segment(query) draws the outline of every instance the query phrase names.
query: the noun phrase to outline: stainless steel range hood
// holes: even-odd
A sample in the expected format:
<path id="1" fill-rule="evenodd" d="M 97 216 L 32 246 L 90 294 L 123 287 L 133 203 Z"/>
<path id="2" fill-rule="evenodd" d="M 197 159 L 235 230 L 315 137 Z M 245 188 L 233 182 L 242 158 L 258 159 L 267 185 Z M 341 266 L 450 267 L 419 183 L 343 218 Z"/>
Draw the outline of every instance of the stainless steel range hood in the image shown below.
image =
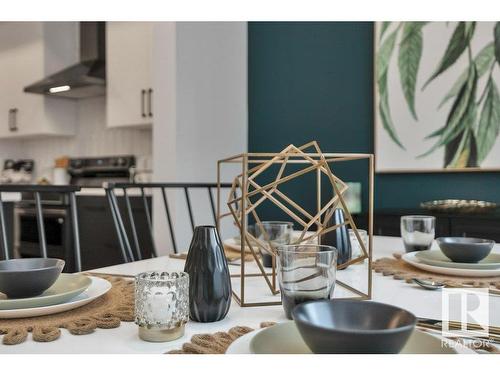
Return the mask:
<path id="1" fill-rule="evenodd" d="M 105 22 L 80 22 L 80 62 L 47 77 L 24 88 L 24 92 L 55 96 L 73 99 L 77 99 L 104 95 L 106 91 L 105 46 Z"/>

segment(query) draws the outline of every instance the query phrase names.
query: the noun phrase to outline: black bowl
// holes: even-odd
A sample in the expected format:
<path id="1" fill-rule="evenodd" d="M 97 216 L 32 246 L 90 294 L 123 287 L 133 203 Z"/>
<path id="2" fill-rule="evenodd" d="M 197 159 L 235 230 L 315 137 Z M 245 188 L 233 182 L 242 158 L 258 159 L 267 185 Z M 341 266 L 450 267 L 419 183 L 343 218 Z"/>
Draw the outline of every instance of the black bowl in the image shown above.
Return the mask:
<path id="1" fill-rule="evenodd" d="M 41 294 L 53 285 L 62 271 L 65 264 L 63 260 L 52 258 L 25 258 L 21 259 L 16 259 L 0 261 L 0 292 L 4 293 L 10 298 L 24 298 L 36 296 Z"/>
<path id="2" fill-rule="evenodd" d="M 336 354 L 357 353 L 362 354 L 375 353 L 384 354 L 399 353 L 406 343 L 414 329 L 417 319 L 412 313 L 398 307 L 375 302 L 348 300 L 325 300 L 303 303 L 294 309 L 292 315 L 302 337 L 307 345 L 314 353 L 329 354 Z"/>
<path id="3" fill-rule="evenodd" d="M 454 262 L 463 263 L 477 263 L 489 255 L 495 243 L 493 240 L 476 238 L 462 237 L 441 237 L 436 239 L 437 242 L 444 255 Z"/>

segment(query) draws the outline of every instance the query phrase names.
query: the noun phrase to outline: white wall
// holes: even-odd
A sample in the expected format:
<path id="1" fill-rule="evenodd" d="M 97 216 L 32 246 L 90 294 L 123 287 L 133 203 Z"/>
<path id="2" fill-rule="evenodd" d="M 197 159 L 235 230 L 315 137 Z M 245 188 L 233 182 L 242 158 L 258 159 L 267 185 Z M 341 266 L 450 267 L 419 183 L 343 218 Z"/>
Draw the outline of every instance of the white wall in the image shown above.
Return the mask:
<path id="1" fill-rule="evenodd" d="M 198 182 L 216 182 L 217 160 L 246 151 L 247 147 L 247 24 L 243 22 L 183 22 L 157 24 L 155 30 L 154 61 L 155 105 L 156 111 L 153 152 L 155 181 Z M 169 197 L 175 204 L 175 225 L 180 249 L 188 249 L 191 232 L 183 195 Z M 206 191 L 192 195 L 196 225 L 211 224 L 213 220 Z M 159 242 L 158 249 L 164 252 L 170 248 L 167 244 L 168 232 L 158 216 L 165 216 L 160 200 L 155 200 L 156 235 Z M 229 182 L 234 175 L 234 170 L 223 172 L 222 179 Z"/>
<path id="2" fill-rule="evenodd" d="M 153 54 L 153 82 L 154 86 L 153 105 L 155 109 L 155 116 L 153 130 L 153 181 L 160 182 L 175 181 L 176 173 L 176 48 L 176 25 L 172 22 L 162 22 L 156 24 L 154 29 Z M 162 203 L 162 196 L 156 190 L 153 200 L 153 218 L 157 253 L 167 253 L 169 243 L 165 213 Z"/>

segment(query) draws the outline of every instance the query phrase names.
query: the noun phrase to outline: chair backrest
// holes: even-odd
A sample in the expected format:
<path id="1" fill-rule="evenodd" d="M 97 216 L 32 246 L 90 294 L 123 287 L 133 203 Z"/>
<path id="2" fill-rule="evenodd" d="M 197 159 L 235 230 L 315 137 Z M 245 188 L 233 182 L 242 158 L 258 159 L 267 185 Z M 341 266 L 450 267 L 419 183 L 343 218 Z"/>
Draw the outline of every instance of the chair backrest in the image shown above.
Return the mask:
<path id="1" fill-rule="evenodd" d="M 47 250 L 46 232 L 45 231 L 42 198 L 42 194 L 56 194 L 60 196 L 64 196 L 68 197 L 71 218 L 73 237 L 75 271 L 81 271 L 81 262 L 80 243 L 78 227 L 77 207 L 75 193 L 80 190 L 80 187 L 67 185 L 20 185 L 0 184 L 0 245 L 5 259 L 10 259 L 9 243 L 7 233 L 7 227 L 4 203 L 2 199 L 2 193 L 15 193 L 32 195 L 35 205 L 35 210 L 37 222 L 40 251 L 40 256 L 45 258 L 48 257 Z"/>
<path id="2" fill-rule="evenodd" d="M 218 187 L 217 183 L 111 183 L 104 186 L 110 207 L 118 238 L 119 244 L 124 262 L 129 262 L 143 259 L 144 255 L 144 250 L 140 240 L 140 235 L 136 224 L 138 219 L 134 214 L 130 200 L 130 191 L 133 190 L 140 193 L 140 197 L 142 198 L 143 208 L 147 225 L 147 232 L 151 246 L 150 252 L 152 257 L 157 257 L 153 227 L 152 212 L 147 199 L 147 193 L 152 193 L 158 191 L 164 210 L 168 227 L 170 238 L 174 253 L 179 251 L 173 215 L 170 202 L 167 195 L 167 191 L 179 191 L 183 192 L 185 205 L 188 214 L 191 231 L 194 231 L 195 225 L 195 216 L 193 210 L 193 206 L 190 194 L 193 190 L 203 190 L 207 192 L 214 224 L 217 222 L 215 203 L 213 192 Z M 123 196 L 124 204 L 120 210 L 117 196 L 118 191 Z M 231 188 L 231 184 L 227 183 L 221 183 L 220 188 Z"/>

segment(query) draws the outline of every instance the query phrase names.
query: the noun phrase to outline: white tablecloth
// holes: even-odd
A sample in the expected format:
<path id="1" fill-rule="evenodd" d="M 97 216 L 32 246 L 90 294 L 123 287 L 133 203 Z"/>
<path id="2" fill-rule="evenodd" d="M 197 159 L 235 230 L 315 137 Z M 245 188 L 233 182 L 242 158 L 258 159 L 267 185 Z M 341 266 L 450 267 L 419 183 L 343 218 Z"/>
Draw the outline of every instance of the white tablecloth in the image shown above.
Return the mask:
<path id="1" fill-rule="evenodd" d="M 166 343 L 151 343 L 140 340 L 137 334 L 137 328 L 134 323 L 123 322 L 119 328 L 110 330 L 98 329 L 92 334 L 81 336 L 75 336 L 62 329 L 62 335 L 58 340 L 48 343 L 36 343 L 30 338 L 23 344 L 11 346 L 0 345 L 0 353 L 162 353 L 172 349 L 177 349 L 195 333 L 209 333 L 219 331 L 225 331 L 236 325 L 244 325 L 257 328 L 260 322 L 267 321 L 282 321 L 286 320 L 281 306 L 257 307 L 241 308 L 233 299 L 230 311 L 225 319 L 219 322 L 211 323 L 203 323 L 189 322 L 184 337 L 175 341 Z M 399 306 L 409 310 L 419 317 L 441 318 L 441 292 L 426 291 L 416 286 L 374 273 L 373 278 L 373 300 Z M 141 272 L 151 270 L 164 270 L 171 271 L 183 269 L 183 261 L 164 257 L 103 268 L 94 271 L 98 272 L 133 275 Z M 393 237 L 374 237 L 374 259 L 386 256 L 403 249 L 401 239 Z M 489 298 L 490 310 L 490 324 L 500 326 L 500 296 Z M 500 252 L 500 246 L 496 245 L 495 250 Z"/>

